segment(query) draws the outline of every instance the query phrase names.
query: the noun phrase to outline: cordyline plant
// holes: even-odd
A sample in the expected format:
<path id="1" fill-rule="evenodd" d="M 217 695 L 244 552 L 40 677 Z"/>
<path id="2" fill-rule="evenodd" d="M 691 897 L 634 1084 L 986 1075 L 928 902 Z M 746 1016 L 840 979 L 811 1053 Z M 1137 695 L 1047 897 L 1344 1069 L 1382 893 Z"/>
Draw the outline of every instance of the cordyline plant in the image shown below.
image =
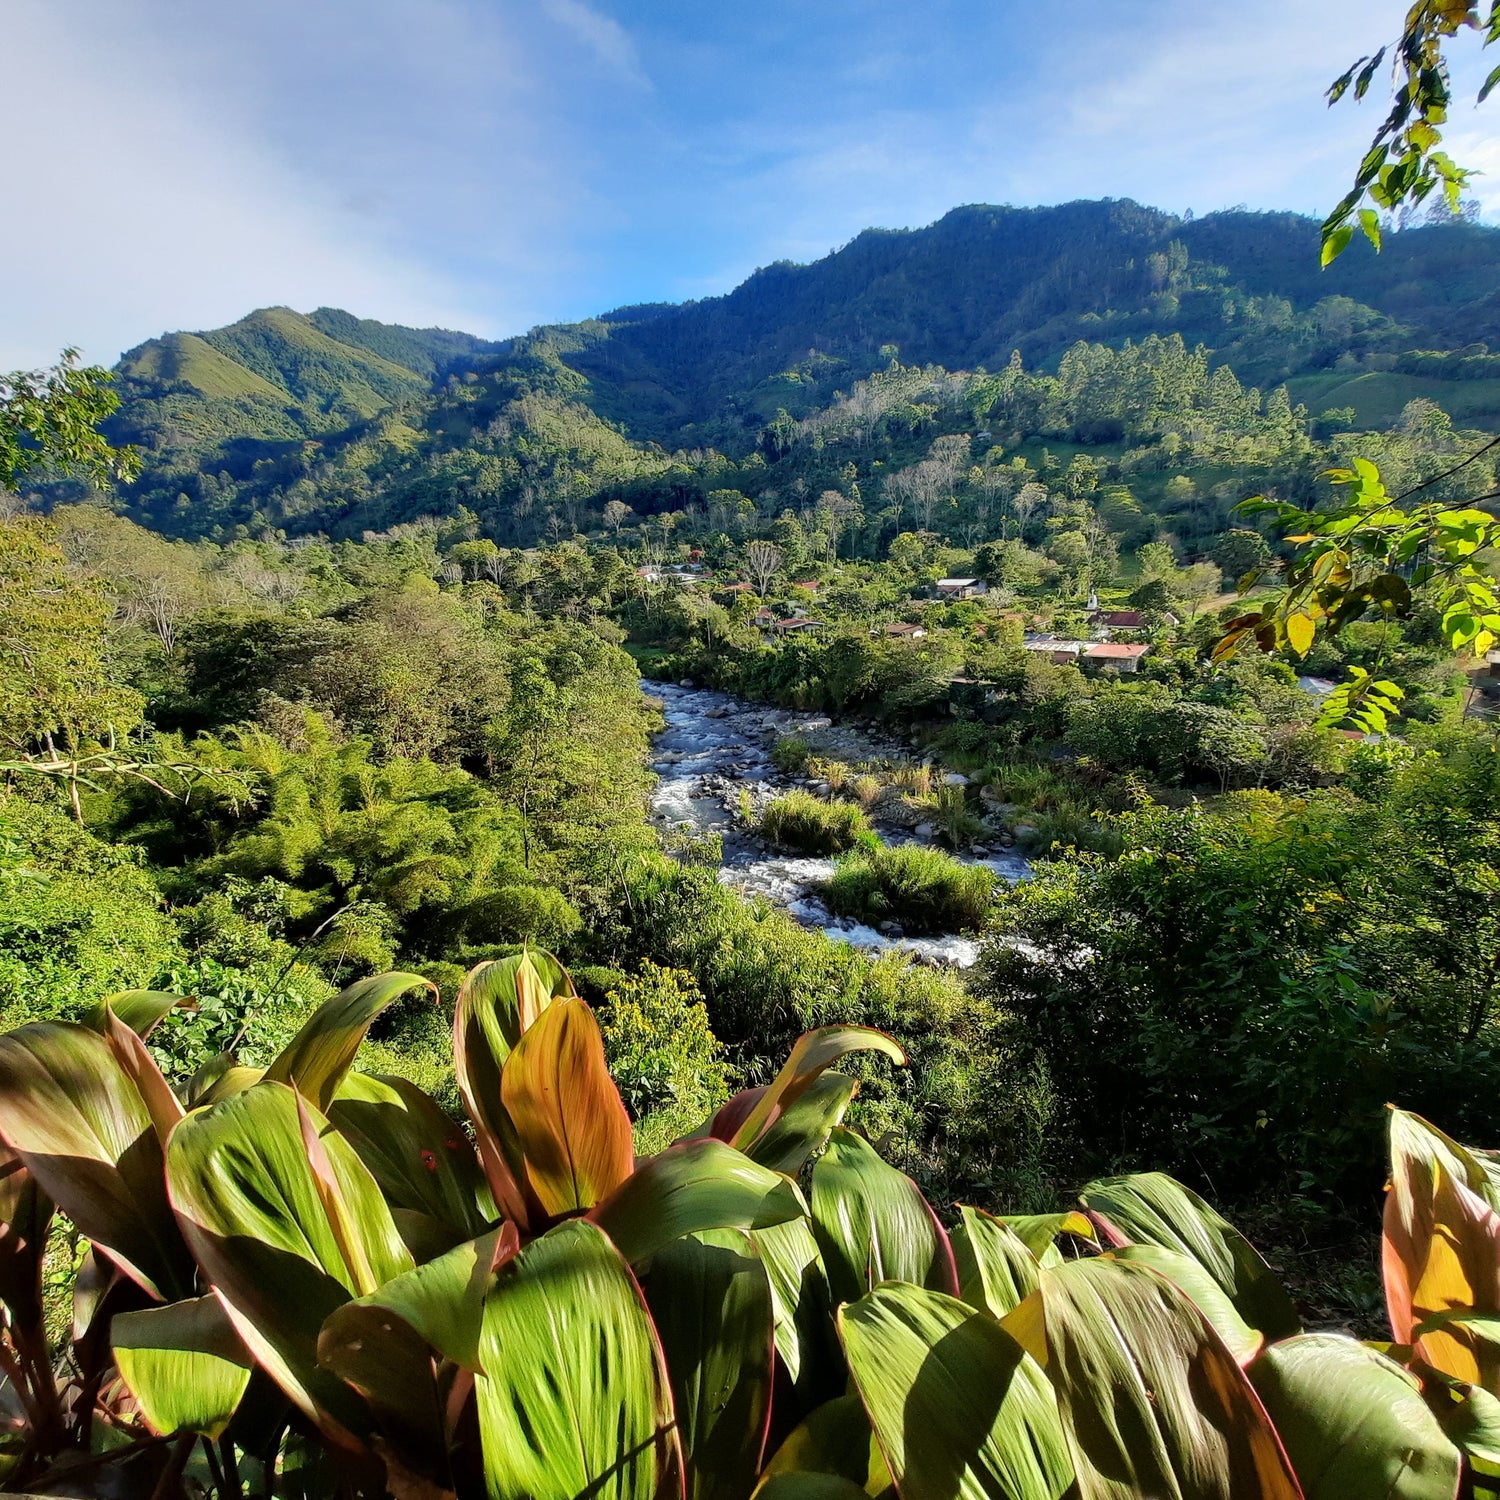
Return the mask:
<path id="1" fill-rule="evenodd" d="M 555 959 L 533 952 L 475 969 L 455 1009 L 454 1061 L 473 1136 L 411 1084 L 352 1071 L 359 1042 L 382 1009 L 426 981 L 397 973 L 359 982 L 323 1007 L 264 1074 L 221 1058 L 175 1094 L 144 1042 L 178 998 L 139 991 L 113 998 L 88 1025 L 36 1023 L 0 1038 L 0 1132 L 10 1149 L 0 1180 L 0 1300 L 9 1488 L 69 1494 L 495 1497 L 499 1500 L 789 1500 L 1202 1497 L 1452 1500 L 1500 1482 L 1500 1158 L 1461 1147 L 1416 1117 L 1393 1111 L 1384 1258 L 1393 1343 L 1302 1332 L 1292 1303 L 1250 1244 L 1191 1191 L 1157 1173 L 1091 1183 L 1074 1213 L 1004 1218 L 963 1207 L 950 1234 L 908 1178 L 841 1122 L 856 1088 L 831 1065 L 858 1048 L 904 1060 L 897 1043 L 869 1028 L 828 1027 L 802 1037 L 773 1083 L 738 1094 L 692 1137 L 639 1161 L 594 1018 Z M 42 1261 L 55 1203 L 92 1245 L 76 1279 L 71 1347 L 56 1357 L 44 1329 Z"/>

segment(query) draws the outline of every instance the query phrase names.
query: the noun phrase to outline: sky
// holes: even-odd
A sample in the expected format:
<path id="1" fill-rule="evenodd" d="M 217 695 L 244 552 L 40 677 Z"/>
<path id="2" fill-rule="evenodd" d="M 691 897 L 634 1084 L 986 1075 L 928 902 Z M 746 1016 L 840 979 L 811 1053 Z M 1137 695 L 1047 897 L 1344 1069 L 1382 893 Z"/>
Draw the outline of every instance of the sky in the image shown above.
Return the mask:
<path id="1" fill-rule="evenodd" d="M 362 316 L 501 337 L 630 303 L 714 296 L 770 261 L 817 259 L 867 227 L 915 227 L 965 202 L 1036 204 L 1110 196 L 1198 214 L 1237 205 L 1325 214 L 1346 188 L 1384 101 L 1326 109 L 1321 95 L 1333 76 L 1397 32 L 1406 0 L 1075 0 L 1065 7 L 1026 0 L 757 0 L 745 5 L 673 0 L 3 0 L 6 231 L 0 235 L 0 370 L 49 364 L 66 344 L 101 364 L 164 330 L 218 327 L 264 305 L 340 306 Z M 1490 172 L 1475 184 L 1487 217 L 1500 215 L 1500 98 L 1485 113 L 1470 104 L 1484 71 L 1475 42 L 1462 39 L 1455 76 L 1466 91 L 1447 133 L 1455 157 Z"/>

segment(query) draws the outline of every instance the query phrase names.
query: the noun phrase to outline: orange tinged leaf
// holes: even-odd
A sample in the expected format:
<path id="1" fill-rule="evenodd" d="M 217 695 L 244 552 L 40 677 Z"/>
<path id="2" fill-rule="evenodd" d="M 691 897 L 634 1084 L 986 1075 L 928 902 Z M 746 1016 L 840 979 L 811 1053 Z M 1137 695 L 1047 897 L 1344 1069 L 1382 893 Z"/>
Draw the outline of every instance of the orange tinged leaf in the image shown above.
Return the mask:
<path id="1" fill-rule="evenodd" d="M 548 1007 L 518 1041 L 501 1071 L 501 1103 L 512 1124 L 522 1151 L 526 1189 L 545 1214 L 552 1217 L 590 1208 L 631 1175 L 634 1159 L 629 1116 L 608 1071 L 600 1029 L 589 1007 L 581 1000 L 557 1000 Z"/>
<path id="2" fill-rule="evenodd" d="M 1391 1178 L 1385 1207 L 1382 1257 L 1388 1314 L 1396 1343 L 1417 1345 L 1422 1357 L 1445 1374 L 1495 1390 L 1500 1370 L 1500 1351 L 1481 1331 L 1483 1320 L 1500 1313 L 1500 1218 L 1493 1205 L 1496 1190 L 1483 1166 L 1469 1151 L 1415 1115 L 1393 1109 L 1390 1127 Z M 1476 1316 L 1475 1326 L 1465 1328 L 1460 1320 L 1468 1313 Z"/>

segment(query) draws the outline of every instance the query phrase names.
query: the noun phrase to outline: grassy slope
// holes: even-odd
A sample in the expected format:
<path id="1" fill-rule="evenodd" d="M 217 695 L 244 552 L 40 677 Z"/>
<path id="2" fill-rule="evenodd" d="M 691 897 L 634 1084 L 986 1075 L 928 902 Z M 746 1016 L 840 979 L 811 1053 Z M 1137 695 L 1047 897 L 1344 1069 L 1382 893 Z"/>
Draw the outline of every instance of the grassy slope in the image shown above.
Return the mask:
<path id="1" fill-rule="evenodd" d="M 1500 427 L 1500 380 L 1444 380 L 1395 372 L 1372 372 L 1351 376 L 1335 373 L 1296 377 L 1287 382 L 1289 394 L 1316 415 L 1330 408 L 1353 407 L 1360 428 L 1386 428 L 1396 421 L 1407 401 L 1422 397 L 1433 401 L 1452 417 L 1458 426 Z"/>

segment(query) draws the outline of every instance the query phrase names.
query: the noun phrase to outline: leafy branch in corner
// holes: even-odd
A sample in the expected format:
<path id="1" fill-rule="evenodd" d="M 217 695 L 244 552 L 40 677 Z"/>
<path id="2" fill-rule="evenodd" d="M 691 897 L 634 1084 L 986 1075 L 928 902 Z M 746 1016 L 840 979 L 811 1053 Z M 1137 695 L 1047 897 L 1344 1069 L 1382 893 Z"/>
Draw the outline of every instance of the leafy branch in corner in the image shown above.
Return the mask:
<path id="1" fill-rule="evenodd" d="M 1500 543 L 1500 521 L 1471 505 L 1452 507 L 1434 502 L 1403 509 L 1402 502 L 1446 478 L 1500 444 L 1498 437 L 1447 471 L 1396 497 L 1388 495 L 1376 464 L 1358 457 L 1351 468 L 1331 469 L 1323 476 L 1347 492 L 1345 503 L 1326 511 L 1310 511 L 1259 496 L 1243 502 L 1236 509 L 1249 516 L 1272 515 L 1301 550 L 1283 572 L 1282 587 L 1260 607 L 1230 620 L 1212 655 L 1218 664 L 1252 643 L 1265 653 L 1284 648 L 1300 658 L 1307 655 L 1320 630 L 1334 636 L 1349 622 L 1370 616 L 1388 620 L 1408 618 L 1417 596 L 1440 612 L 1442 637 L 1451 650 L 1482 656 L 1500 639 L 1500 614 L 1494 550 Z M 1349 722 L 1369 732 L 1383 733 L 1403 694 L 1398 685 L 1351 666 L 1351 677 L 1329 699 L 1319 720 L 1325 726 Z M 1242 594 L 1260 584 L 1258 569 L 1238 582 Z"/>
<path id="2" fill-rule="evenodd" d="M 1361 163 L 1353 186 L 1321 226 L 1322 263 L 1326 266 L 1348 246 L 1357 224 L 1378 251 L 1382 242 L 1378 209 L 1389 211 L 1404 203 L 1420 203 L 1440 188 L 1449 209 L 1455 211 L 1472 172 L 1456 164 L 1442 148 L 1441 126 L 1446 122 L 1453 92 L 1443 46 L 1464 29 L 1480 32 L 1486 47 L 1500 38 L 1500 0 L 1490 0 L 1487 16 L 1467 0 L 1416 0 L 1407 13 L 1402 33 L 1395 42 L 1355 62 L 1326 92 L 1330 106 L 1351 93 L 1356 100 L 1364 99 L 1387 56 L 1392 60 L 1393 102 Z M 1483 102 L 1500 80 L 1500 65 L 1487 76 L 1476 101 Z"/>

